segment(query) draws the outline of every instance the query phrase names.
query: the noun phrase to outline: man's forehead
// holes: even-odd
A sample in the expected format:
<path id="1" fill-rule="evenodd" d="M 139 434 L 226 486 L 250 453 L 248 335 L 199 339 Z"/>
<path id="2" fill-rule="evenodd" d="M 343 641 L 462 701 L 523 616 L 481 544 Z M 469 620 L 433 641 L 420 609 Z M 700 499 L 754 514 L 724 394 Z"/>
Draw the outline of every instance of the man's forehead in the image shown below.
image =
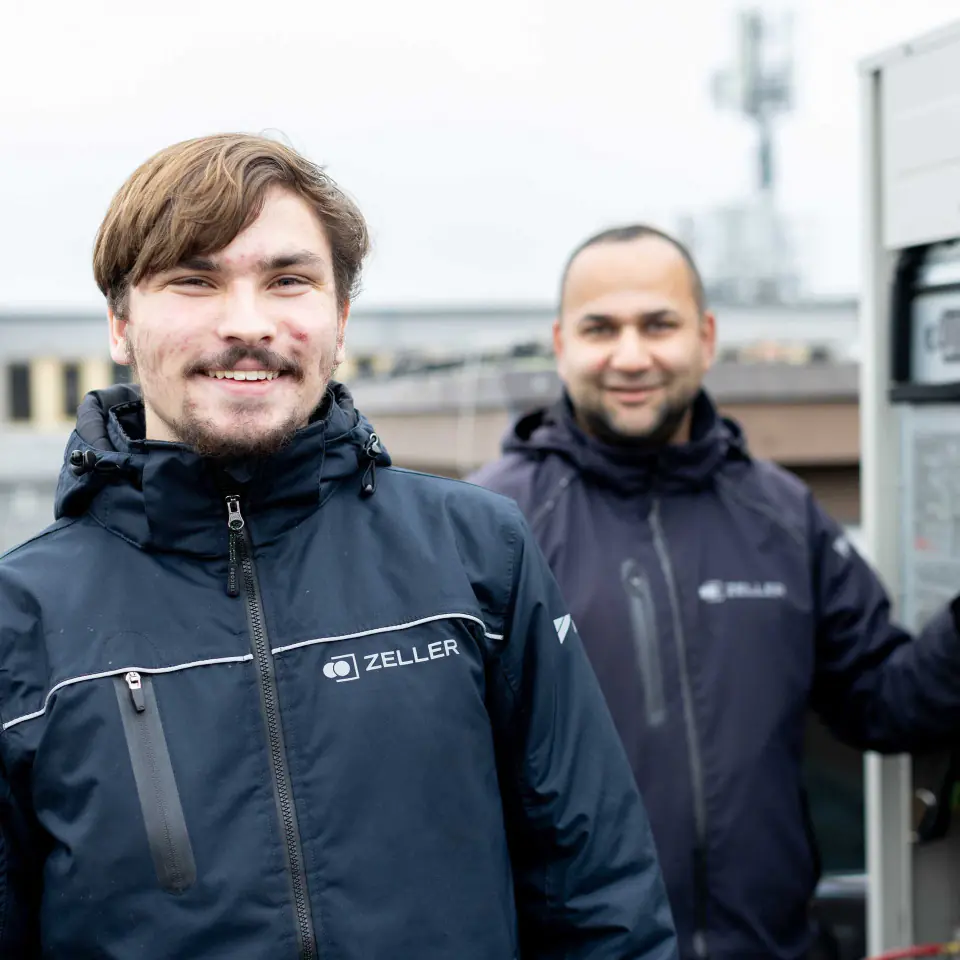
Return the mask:
<path id="1" fill-rule="evenodd" d="M 564 303 L 567 308 L 592 301 L 631 294 L 654 295 L 680 303 L 694 303 L 694 295 L 689 268 L 681 253 L 671 244 L 657 237 L 645 237 L 628 241 L 600 243 L 586 248 L 575 257 L 569 268 L 564 289 Z"/>
<path id="2" fill-rule="evenodd" d="M 308 253 L 325 260 L 330 259 L 330 246 L 323 223 L 310 206 L 300 197 L 288 190 L 274 187 L 267 192 L 258 215 L 220 249 L 202 255 L 203 259 L 211 260 L 223 266 L 257 266 L 274 258 L 290 255 L 292 251 Z"/>
<path id="3" fill-rule="evenodd" d="M 564 315 L 572 320 L 601 317 L 625 323 L 633 323 L 652 315 L 684 313 L 683 305 L 653 289 L 625 289 L 605 290 L 588 299 L 584 298 L 571 297 L 566 300 L 564 306 Z"/>

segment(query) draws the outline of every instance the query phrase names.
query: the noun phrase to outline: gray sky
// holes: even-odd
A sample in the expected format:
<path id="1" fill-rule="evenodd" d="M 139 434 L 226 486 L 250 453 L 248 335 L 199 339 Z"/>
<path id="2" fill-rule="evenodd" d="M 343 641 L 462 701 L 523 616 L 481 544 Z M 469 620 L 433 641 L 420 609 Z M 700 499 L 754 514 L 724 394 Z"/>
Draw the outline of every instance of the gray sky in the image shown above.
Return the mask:
<path id="1" fill-rule="evenodd" d="M 284 0 L 274 3 L 167 0 L 139 13 L 131 0 L 7 2 L 0 47 L 0 306 L 99 306 L 90 270 L 91 240 L 114 191 L 145 157 L 174 141 L 221 130 L 276 131 L 321 164 L 357 199 L 371 223 L 376 248 L 366 273 L 361 305 L 480 301 L 542 301 L 553 297 L 558 269 L 568 249 L 591 230 L 636 217 L 673 227 L 677 214 L 736 199 L 750 187 L 753 131 L 741 120 L 712 107 L 709 77 L 733 55 L 733 3 L 728 0 L 486 0 L 471 5 L 444 0 Z M 798 46 L 797 111 L 781 124 L 777 143 L 783 205 L 802 227 L 804 264 L 814 293 L 852 292 L 857 282 L 858 148 L 856 62 L 863 55 L 960 18 L 960 0 L 800 0 L 794 5 Z"/>

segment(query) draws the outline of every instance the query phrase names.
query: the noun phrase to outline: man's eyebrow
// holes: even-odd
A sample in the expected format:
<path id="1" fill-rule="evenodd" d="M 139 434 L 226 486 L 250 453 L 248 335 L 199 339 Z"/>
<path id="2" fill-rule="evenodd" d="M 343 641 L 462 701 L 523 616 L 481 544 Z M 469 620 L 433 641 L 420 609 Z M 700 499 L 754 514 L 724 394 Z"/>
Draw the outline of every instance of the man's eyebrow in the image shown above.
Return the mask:
<path id="1" fill-rule="evenodd" d="M 675 310 L 671 308 L 663 308 L 644 312 L 637 315 L 637 320 L 645 321 L 666 320 L 680 318 L 681 315 Z"/>
<path id="2" fill-rule="evenodd" d="M 323 270 L 327 267 L 325 259 L 319 255 L 309 250 L 303 250 L 285 254 L 281 254 L 258 261 L 257 266 L 261 272 L 268 272 L 285 269 L 292 267 L 306 267 Z"/>
<path id="3" fill-rule="evenodd" d="M 219 271 L 220 267 L 215 261 L 209 258 L 200 256 L 193 256 L 185 258 L 177 263 L 176 268 L 181 269 L 191 270 L 199 272 L 214 273 Z"/>
<path id="4" fill-rule="evenodd" d="M 646 311 L 642 311 L 632 316 L 628 322 L 647 322 L 673 318 L 678 316 L 677 312 L 669 308 L 663 308 Z M 582 324 L 591 323 L 620 323 L 624 321 L 613 315 L 601 313 L 587 313 L 579 318 L 578 322 Z"/>
<path id="5" fill-rule="evenodd" d="M 308 250 L 302 250 L 277 255 L 260 259 L 256 263 L 256 269 L 260 272 L 268 272 L 296 267 L 308 267 L 324 271 L 327 265 L 325 259 L 318 254 Z M 222 271 L 223 267 L 217 260 L 208 257 L 196 255 L 184 258 L 175 267 L 179 269 L 208 273 L 217 273 Z"/>

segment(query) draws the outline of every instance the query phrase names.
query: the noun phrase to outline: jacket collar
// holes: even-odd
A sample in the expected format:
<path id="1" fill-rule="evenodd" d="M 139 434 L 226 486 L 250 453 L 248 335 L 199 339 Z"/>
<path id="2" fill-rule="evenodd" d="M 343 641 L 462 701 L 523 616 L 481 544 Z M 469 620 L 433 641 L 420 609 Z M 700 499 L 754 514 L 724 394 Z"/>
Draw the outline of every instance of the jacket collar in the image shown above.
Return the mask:
<path id="1" fill-rule="evenodd" d="M 710 484 L 714 475 L 724 462 L 734 458 L 747 459 L 748 455 L 741 429 L 734 421 L 721 417 L 708 394 L 702 390 L 694 401 L 691 437 L 687 443 L 665 445 L 655 448 L 618 446 L 605 443 L 585 433 L 577 423 L 570 398 L 567 394 L 553 407 L 533 412 L 517 422 L 504 444 L 504 452 L 540 459 L 549 454 L 555 454 L 568 462 L 579 472 L 599 483 L 627 494 L 656 490 L 677 490 L 701 488 Z"/>
<path id="2" fill-rule="evenodd" d="M 111 531 L 145 548 L 221 557 L 228 550 L 226 494 L 238 494 L 254 540 L 258 545 L 272 540 L 316 511 L 341 480 L 355 483 L 357 495 L 376 467 L 391 462 L 368 421 L 355 410 L 349 392 L 340 384 L 332 383 L 313 418 L 284 449 L 270 457 L 220 464 L 202 458 L 184 444 L 144 440 L 144 410 L 138 387 L 120 386 L 87 394 L 79 411 L 77 425 L 67 444 L 56 497 L 56 517 L 88 514 Z"/>

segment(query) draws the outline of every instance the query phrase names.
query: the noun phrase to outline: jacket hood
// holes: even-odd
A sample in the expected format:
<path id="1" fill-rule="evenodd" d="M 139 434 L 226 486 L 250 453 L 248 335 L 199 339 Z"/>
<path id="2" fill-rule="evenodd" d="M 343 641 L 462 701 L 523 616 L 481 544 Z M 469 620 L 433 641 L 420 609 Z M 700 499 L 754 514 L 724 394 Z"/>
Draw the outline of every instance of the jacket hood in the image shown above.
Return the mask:
<path id="1" fill-rule="evenodd" d="M 77 424 L 68 441 L 58 483 L 55 505 L 56 519 L 89 513 L 105 527 L 141 546 L 207 555 L 223 555 L 228 546 L 225 495 L 239 494 L 256 542 L 267 542 L 298 522 L 320 505 L 338 483 L 352 477 L 358 496 L 375 492 L 377 465 L 389 465 L 390 459 L 369 422 L 356 411 L 348 389 L 332 382 L 309 424 L 297 432 L 289 444 L 270 457 L 223 462 L 202 458 L 185 444 L 146 440 L 144 409 L 138 386 L 120 385 L 88 393 L 79 408 Z"/>
<path id="2" fill-rule="evenodd" d="M 689 489 L 702 488 L 710 483 L 715 472 L 723 463 L 732 459 L 749 459 L 741 428 L 732 420 L 720 416 L 712 400 L 705 391 L 700 391 L 694 403 L 690 442 L 682 444 L 669 444 L 657 448 L 621 447 L 603 442 L 585 433 L 577 424 L 569 396 L 565 392 L 561 400 L 551 407 L 534 411 L 519 419 L 504 440 L 502 452 L 540 461 L 549 455 L 555 455 L 566 461 L 577 471 L 599 483 L 629 494 L 655 489 Z"/>

